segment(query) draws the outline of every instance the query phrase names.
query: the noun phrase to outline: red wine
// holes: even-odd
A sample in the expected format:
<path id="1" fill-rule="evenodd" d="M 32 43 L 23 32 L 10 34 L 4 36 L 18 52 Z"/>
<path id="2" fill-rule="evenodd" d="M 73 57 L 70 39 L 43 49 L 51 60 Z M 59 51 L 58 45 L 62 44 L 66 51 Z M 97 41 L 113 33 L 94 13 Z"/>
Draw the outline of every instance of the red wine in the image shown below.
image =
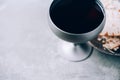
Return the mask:
<path id="1" fill-rule="evenodd" d="M 88 5 L 86 2 L 86 5 L 81 2 L 82 3 L 77 2 L 73 2 L 69 0 L 69 2 L 67 3 L 59 2 L 55 2 L 51 5 L 50 12 L 50 16 L 53 22 L 56 26 L 62 30 L 70 33 L 74 33 L 77 34 L 89 32 L 93 30 L 98 27 L 101 23 L 104 17 L 103 13 L 99 5 L 95 2 L 91 3 L 92 4 L 88 3 Z M 83 0 L 78 0 L 81 1 Z"/>

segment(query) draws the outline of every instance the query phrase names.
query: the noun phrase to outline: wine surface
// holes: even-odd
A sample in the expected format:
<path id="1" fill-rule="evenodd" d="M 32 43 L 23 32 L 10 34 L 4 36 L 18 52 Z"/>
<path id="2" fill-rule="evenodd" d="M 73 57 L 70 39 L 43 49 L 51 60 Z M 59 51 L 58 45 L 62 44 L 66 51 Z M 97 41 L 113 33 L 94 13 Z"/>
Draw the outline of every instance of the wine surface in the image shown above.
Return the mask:
<path id="1" fill-rule="evenodd" d="M 51 6 L 50 11 L 50 16 L 54 24 L 60 29 L 67 32 L 72 33 L 78 34 L 90 32 L 91 31 L 98 27 L 101 23 L 104 17 L 103 13 L 99 5 L 96 3 L 95 2 L 89 5 L 90 4 L 86 5 L 78 2 L 70 2 L 70 1 L 67 3 L 61 3 L 63 2 L 59 3 L 61 2 L 57 3 L 53 3 Z"/>

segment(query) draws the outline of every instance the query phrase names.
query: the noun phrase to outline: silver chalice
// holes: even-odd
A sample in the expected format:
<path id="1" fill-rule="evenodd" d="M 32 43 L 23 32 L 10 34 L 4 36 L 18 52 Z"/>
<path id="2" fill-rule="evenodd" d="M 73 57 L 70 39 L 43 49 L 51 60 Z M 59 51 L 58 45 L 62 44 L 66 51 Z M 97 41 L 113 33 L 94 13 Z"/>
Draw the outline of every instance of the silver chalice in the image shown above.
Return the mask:
<path id="1" fill-rule="evenodd" d="M 98 35 L 103 29 L 105 24 L 106 18 L 106 16 L 104 8 L 102 4 L 99 0 L 96 1 L 97 6 L 101 11 L 103 15 L 103 19 L 102 20 L 99 24 L 98 26 L 93 29 L 89 31 L 81 33 L 76 33 L 67 31 L 63 29 L 62 29 L 57 25 L 56 20 L 53 20 L 54 17 L 54 19 L 58 18 L 56 16 L 55 18 L 56 12 L 54 13 L 53 11 L 54 9 L 58 4 L 60 0 L 54 0 L 50 6 L 48 16 L 48 20 L 50 28 L 54 34 L 60 38 L 62 43 L 61 43 L 57 46 L 61 46 L 57 49 L 59 50 L 61 54 L 60 55 L 64 57 L 64 58 L 69 60 L 72 61 L 82 61 L 86 59 L 91 55 L 93 48 L 89 45 L 89 41 L 93 39 L 98 36 Z M 81 26 L 81 30 L 83 27 L 84 26 Z M 60 13 L 59 15 L 61 15 Z M 62 27 L 64 27 L 63 25 Z M 64 20 L 64 17 L 63 18 Z"/>

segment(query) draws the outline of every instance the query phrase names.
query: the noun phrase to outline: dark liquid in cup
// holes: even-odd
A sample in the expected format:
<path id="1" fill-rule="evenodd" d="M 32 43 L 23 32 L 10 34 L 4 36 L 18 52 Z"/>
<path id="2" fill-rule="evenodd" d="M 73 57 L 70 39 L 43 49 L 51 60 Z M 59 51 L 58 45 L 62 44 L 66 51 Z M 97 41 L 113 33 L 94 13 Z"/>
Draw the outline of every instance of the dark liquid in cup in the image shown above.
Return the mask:
<path id="1" fill-rule="evenodd" d="M 87 5 L 80 3 L 76 2 L 72 2 L 64 3 L 60 2 L 62 3 L 54 3 L 51 5 L 50 12 L 50 16 L 54 24 L 59 28 L 64 31 L 71 33 L 79 34 L 84 33 L 90 32 L 91 31 L 98 27 L 101 23 L 104 17 L 103 13 L 99 5 L 96 3 L 95 2 Z M 82 0 L 78 0 L 80 1 Z"/>

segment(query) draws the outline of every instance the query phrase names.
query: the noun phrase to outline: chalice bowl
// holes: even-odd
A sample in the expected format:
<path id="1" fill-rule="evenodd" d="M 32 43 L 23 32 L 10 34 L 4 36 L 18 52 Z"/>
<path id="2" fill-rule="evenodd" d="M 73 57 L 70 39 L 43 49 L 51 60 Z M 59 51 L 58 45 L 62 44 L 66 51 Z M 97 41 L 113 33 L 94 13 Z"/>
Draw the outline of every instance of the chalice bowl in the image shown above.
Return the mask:
<path id="1" fill-rule="evenodd" d="M 60 55 L 66 59 L 70 60 L 71 61 L 82 61 L 87 59 L 91 54 L 93 50 L 93 48 L 89 45 L 89 41 L 93 39 L 99 35 L 99 34 L 103 29 L 105 24 L 106 18 L 105 12 L 104 8 L 102 4 L 99 0 L 96 0 L 90 3 L 91 2 L 86 3 L 86 5 L 82 4 L 79 4 L 81 0 L 54 0 L 50 6 L 48 16 L 49 24 L 50 28 L 54 34 L 60 38 L 62 42 L 57 46 L 61 46 L 57 49 L 59 50 L 61 54 Z M 77 2 L 74 2 L 75 1 Z"/>

